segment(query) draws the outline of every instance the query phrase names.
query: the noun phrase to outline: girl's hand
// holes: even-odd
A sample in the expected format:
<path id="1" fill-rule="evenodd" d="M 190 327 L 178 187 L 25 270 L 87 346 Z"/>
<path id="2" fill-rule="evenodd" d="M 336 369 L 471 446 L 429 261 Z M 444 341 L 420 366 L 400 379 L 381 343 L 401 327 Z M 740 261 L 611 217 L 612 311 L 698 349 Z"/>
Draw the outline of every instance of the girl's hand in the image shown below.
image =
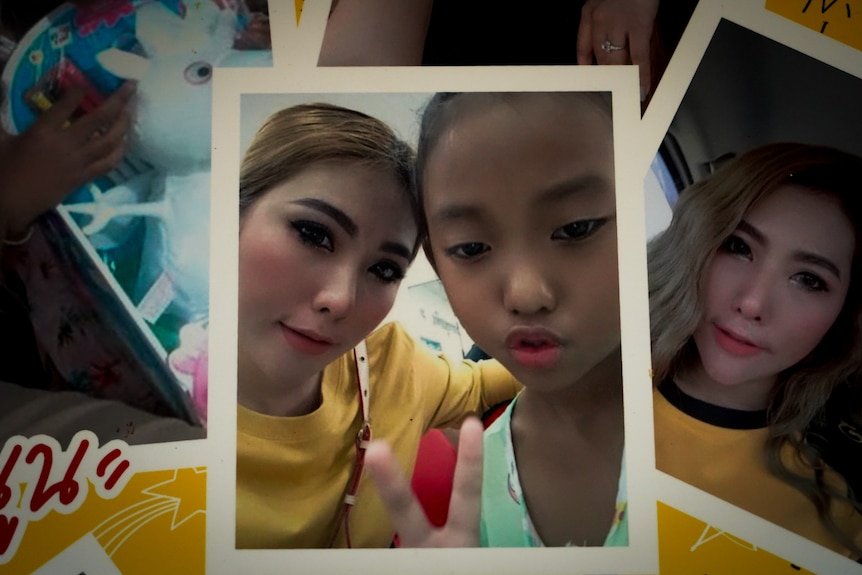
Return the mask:
<path id="1" fill-rule="evenodd" d="M 373 441 L 366 451 L 365 461 L 398 534 L 403 547 L 479 547 L 479 529 L 483 463 L 482 454 L 482 424 L 476 418 L 469 418 L 462 424 L 459 441 L 457 460 L 447 522 L 445 526 L 438 528 L 430 524 L 420 504 L 411 490 L 409 481 L 404 475 L 391 450 L 385 442 Z"/>
<path id="2" fill-rule="evenodd" d="M 642 101 L 650 91 L 650 42 L 658 8 L 659 0 L 587 0 L 582 9 L 581 20 L 577 38 L 578 65 L 591 65 L 594 59 L 600 65 L 618 65 L 633 64 L 638 66 Z M 606 41 L 621 49 L 607 51 L 601 48 Z"/>
<path id="3" fill-rule="evenodd" d="M 57 103 L 38 118 L 33 125 L 20 135 L 8 137 L 0 143 L 0 208 L 6 220 L 7 236 L 13 238 L 24 234 L 31 223 L 41 214 L 59 204 L 67 194 L 84 184 L 111 171 L 119 164 L 125 152 L 125 141 L 132 122 L 132 97 L 134 93 L 134 83 L 126 83 L 102 103 L 99 108 L 73 122 L 71 118 L 84 96 L 83 88 L 71 88 Z"/>

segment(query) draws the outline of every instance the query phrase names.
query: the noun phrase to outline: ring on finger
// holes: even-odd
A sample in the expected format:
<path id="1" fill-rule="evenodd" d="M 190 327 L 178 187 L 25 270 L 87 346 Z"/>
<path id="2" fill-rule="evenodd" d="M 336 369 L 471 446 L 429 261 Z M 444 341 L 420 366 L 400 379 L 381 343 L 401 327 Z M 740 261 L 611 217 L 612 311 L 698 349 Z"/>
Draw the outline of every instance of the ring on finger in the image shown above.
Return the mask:
<path id="1" fill-rule="evenodd" d="M 606 53 L 610 53 L 624 49 L 624 47 L 617 45 L 613 43 L 609 40 L 605 40 L 599 47 Z"/>

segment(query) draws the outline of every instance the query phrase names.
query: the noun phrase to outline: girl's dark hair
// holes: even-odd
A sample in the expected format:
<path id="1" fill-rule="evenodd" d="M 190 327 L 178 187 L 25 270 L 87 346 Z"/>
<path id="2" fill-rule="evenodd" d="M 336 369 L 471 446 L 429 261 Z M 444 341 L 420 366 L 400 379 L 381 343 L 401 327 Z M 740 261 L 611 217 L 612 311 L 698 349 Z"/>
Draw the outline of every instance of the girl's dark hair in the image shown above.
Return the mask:
<path id="1" fill-rule="evenodd" d="M 611 119 L 612 115 L 611 94 L 602 92 L 471 92 L 440 92 L 432 96 L 425 106 L 421 116 L 414 175 L 420 212 L 421 229 L 427 230 L 427 223 L 423 206 L 425 170 L 429 159 L 444 132 L 457 122 L 460 114 L 469 114 L 457 103 L 466 101 L 483 100 L 491 102 L 502 102 L 514 105 L 518 100 L 528 97 L 568 98 L 574 102 L 588 102 L 597 107 Z M 426 234 L 424 246 L 424 251 L 431 265 L 435 266 L 433 255 Z"/>

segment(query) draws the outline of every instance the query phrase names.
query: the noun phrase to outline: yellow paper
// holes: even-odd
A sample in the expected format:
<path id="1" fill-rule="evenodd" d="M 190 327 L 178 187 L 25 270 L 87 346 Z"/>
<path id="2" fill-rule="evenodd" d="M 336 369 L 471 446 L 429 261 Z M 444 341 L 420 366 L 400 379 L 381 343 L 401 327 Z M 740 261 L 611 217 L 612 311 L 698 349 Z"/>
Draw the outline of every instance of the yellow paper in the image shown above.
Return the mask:
<path id="1" fill-rule="evenodd" d="M 91 490 L 81 507 L 73 513 L 66 515 L 52 511 L 42 519 L 29 524 L 17 552 L 10 562 L 0 567 L 0 573 L 30 573 L 46 565 L 45 573 L 53 572 L 49 565 L 52 559 L 83 543 L 100 546 L 104 553 L 87 553 L 84 559 L 93 562 L 93 572 L 105 572 L 97 566 L 110 561 L 124 575 L 149 575 L 155 573 L 203 574 L 205 570 L 206 471 L 204 467 L 136 473 L 118 496 L 112 499 L 102 499 Z M 76 565 L 75 573 L 85 569 L 87 565 Z"/>
<path id="2" fill-rule="evenodd" d="M 862 1 L 856 0 L 766 0 L 765 5 L 766 9 L 857 49 L 862 50 Z"/>
<path id="3" fill-rule="evenodd" d="M 659 502 L 658 506 L 660 574 L 693 573 L 708 575 L 737 575 L 741 573 L 756 573 L 760 575 L 789 575 L 812 574 L 808 571 L 720 529 Z"/>

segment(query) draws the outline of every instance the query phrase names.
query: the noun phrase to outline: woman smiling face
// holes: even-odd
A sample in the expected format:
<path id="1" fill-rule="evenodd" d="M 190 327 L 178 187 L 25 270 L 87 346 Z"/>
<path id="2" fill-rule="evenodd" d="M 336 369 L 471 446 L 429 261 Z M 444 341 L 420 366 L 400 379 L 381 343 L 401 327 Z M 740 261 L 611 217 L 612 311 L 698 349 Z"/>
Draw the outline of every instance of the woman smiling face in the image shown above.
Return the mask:
<path id="1" fill-rule="evenodd" d="M 391 172 L 356 163 L 330 162 L 313 165 L 265 193 L 242 216 L 239 243 L 239 294 L 238 343 L 240 398 L 242 404 L 244 383 L 254 379 L 256 387 L 267 384 L 273 389 L 285 389 L 317 376 L 326 365 L 354 347 L 375 328 L 391 309 L 399 283 L 411 261 L 417 232 L 407 192 Z"/>
<path id="2" fill-rule="evenodd" d="M 799 362 L 815 349 L 840 314 L 848 291 L 855 240 L 854 229 L 835 196 L 786 185 L 770 193 L 752 207 L 734 233 L 721 246 L 708 266 L 701 285 L 704 315 L 693 336 L 701 362 L 679 383 L 687 392 L 710 403 L 741 409 L 760 409 L 766 407 L 769 394 L 779 374 Z"/>

